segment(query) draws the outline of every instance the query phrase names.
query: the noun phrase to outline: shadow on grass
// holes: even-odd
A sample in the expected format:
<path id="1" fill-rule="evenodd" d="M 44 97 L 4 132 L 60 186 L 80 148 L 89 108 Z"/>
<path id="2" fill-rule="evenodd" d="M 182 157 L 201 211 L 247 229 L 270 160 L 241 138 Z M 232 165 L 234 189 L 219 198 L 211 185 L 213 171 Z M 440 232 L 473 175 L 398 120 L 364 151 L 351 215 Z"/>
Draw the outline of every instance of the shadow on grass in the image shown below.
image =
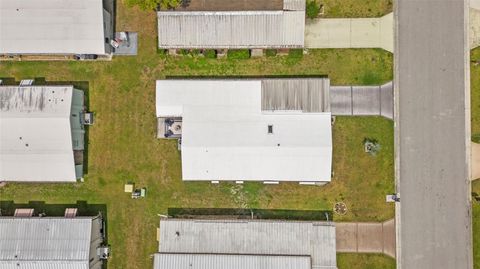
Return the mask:
<path id="1" fill-rule="evenodd" d="M 317 221 L 333 221 L 333 212 L 326 210 L 297 210 L 275 209 L 254 209 L 232 208 L 168 208 L 168 215 L 173 218 L 196 219 L 257 219 L 288 220 Z"/>

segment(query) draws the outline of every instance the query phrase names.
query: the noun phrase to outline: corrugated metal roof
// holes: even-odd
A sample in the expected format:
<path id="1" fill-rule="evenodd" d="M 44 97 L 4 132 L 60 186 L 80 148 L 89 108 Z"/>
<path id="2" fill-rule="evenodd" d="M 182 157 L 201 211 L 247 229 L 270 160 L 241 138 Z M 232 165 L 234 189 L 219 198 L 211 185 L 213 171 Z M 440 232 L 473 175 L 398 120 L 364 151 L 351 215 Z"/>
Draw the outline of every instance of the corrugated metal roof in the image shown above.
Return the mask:
<path id="1" fill-rule="evenodd" d="M 37 261 L 47 262 L 50 261 L 75 261 L 73 262 L 84 261 L 89 262 L 90 245 L 92 228 L 92 219 L 90 218 L 13 218 L 8 217 L 4 218 L 0 218 L 0 267 L 6 264 L 13 262 L 32 264 Z"/>
<path id="2" fill-rule="evenodd" d="M 312 268 L 336 269 L 335 227 L 332 223 L 317 222 L 282 221 L 236 220 L 217 220 L 213 221 L 201 220 L 161 219 L 160 224 L 160 236 L 159 251 L 165 253 L 199 253 L 224 254 L 284 255 L 307 255 L 311 257 L 312 263 Z"/>
<path id="3" fill-rule="evenodd" d="M 183 12 L 163 11 L 157 13 L 158 21 L 158 39 L 160 48 L 290 48 L 303 47 L 304 40 L 305 15 L 304 11 L 241 11 L 219 12 Z"/>
<path id="4" fill-rule="evenodd" d="M 72 140 L 82 142 L 79 147 L 83 148 L 83 136 L 84 132 L 79 122 L 80 118 L 77 112 L 83 108 L 83 92 L 77 90 L 70 86 L 0 86 L 0 180 L 5 181 L 76 181 Z M 72 97 L 74 91 L 78 93 L 75 102 Z M 73 113 L 72 102 L 78 111 Z M 77 116 L 70 116 L 71 112 Z M 71 132 L 75 133 L 73 138 Z"/>
<path id="5" fill-rule="evenodd" d="M 157 110 L 157 117 L 182 117 L 182 179 L 187 180 L 233 180 L 256 181 L 268 180 L 275 181 L 325 182 L 331 181 L 332 142 L 330 113 L 302 113 L 297 111 L 265 112 L 261 111 L 261 80 L 159 80 L 157 84 L 156 102 Z M 272 125 L 273 133 L 268 132 L 268 125 Z"/>
<path id="6" fill-rule="evenodd" d="M 233 255 L 223 254 L 219 255 L 213 254 L 192 254 L 156 253 L 154 256 L 154 269 L 237 269 L 311 269 L 311 262 L 309 256 L 276 256 L 254 255 Z"/>
<path id="7" fill-rule="evenodd" d="M 23 261 L 19 262 L 15 261 L 0 261 L 0 269 L 90 269 L 88 261 L 41 261 L 27 262 Z"/>
<path id="8" fill-rule="evenodd" d="M 76 54 L 105 54 L 103 11 L 102 0 L 24 0 L 20 1 L 14 0 L 0 0 L 0 53 L 9 54 Z"/>
<path id="9" fill-rule="evenodd" d="M 266 111 L 285 110 L 295 110 L 305 112 L 329 112 L 330 110 L 329 87 L 330 83 L 328 78 L 303 78 L 299 79 L 262 79 L 262 110 Z"/>

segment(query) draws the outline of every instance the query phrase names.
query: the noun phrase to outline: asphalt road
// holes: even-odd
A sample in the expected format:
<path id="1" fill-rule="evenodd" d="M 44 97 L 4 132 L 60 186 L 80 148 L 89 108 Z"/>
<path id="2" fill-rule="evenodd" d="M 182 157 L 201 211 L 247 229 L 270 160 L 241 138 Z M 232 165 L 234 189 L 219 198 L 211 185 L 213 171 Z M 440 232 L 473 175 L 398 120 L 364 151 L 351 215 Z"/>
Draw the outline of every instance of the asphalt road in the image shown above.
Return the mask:
<path id="1" fill-rule="evenodd" d="M 469 51 L 466 36 L 468 12 L 464 0 L 398 0 L 395 9 L 396 20 L 395 55 L 395 118 L 396 172 L 397 190 L 400 194 L 401 201 L 397 208 L 397 268 L 408 269 L 440 268 L 445 269 L 473 269 L 472 259 L 471 210 L 469 172 L 470 113 L 469 108 Z"/>

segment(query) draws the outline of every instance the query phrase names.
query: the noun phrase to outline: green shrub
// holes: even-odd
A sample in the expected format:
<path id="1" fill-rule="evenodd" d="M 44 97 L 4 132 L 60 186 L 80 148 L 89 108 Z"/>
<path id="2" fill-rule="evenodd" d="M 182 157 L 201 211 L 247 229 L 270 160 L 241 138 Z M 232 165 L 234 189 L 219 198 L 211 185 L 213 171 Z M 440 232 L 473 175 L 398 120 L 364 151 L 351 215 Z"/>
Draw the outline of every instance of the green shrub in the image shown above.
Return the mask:
<path id="1" fill-rule="evenodd" d="M 273 57 L 277 55 L 277 50 L 275 49 L 267 49 L 265 53 L 267 57 Z"/>
<path id="2" fill-rule="evenodd" d="M 313 19 L 317 17 L 319 15 L 320 11 L 320 6 L 317 2 L 316 0 L 308 0 L 306 6 L 306 14 L 308 18 Z"/>
<path id="3" fill-rule="evenodd" d="M 209 58 L 212 59 L 216 58 L 216 51 L 212 49 L 207 49 L 203 51 L 203 56 L 204 54 L 205 58 Z"/>
<path id="4" fill-rule="evenodd" d="M 189 54 L 189 50 L 187 49 L 180 49 L 179 51 L 179 55 L 180 54 L 184 56 L 190 55 Z"/>
<path id="5" fill-rule="evenodd" d="M 249 59 L 250 57 L 250 51 L 247 49 L 242 49 L 238 50 L 228 50 L 227 57 L 230 59 Z"/>
<path id="6" fill-rule="evenodd" d="M 471 141 L 476 143 L 480 143 L 480 133 L 475 133 L 477 134 L 472 134 L 471 139 Z"/>
<path id="7" fill-rule="evenodd" d="M 291 58 L 293 58 L 298 59 L 303 57 L 303 49 L 290 49 L 289 52 L 288 56 Z"/>
<path id="8" fill-rule="evenodd" d="M 198 56 L 200 54 L 200 50 L 196 49 L 192 49 L 190 52 L 191 55 L 194 56 Z"/>

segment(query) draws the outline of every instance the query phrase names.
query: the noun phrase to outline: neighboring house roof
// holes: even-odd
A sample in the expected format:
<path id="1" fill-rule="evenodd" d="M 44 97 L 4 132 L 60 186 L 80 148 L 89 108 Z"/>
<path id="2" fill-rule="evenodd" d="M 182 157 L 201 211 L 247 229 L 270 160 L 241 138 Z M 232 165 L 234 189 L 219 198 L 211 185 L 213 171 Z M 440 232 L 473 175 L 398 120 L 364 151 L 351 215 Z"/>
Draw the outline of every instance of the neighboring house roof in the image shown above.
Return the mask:
<path id="1" fill-rule="evenodd" d="M 158 34 L 159 48 L 214 48 L 218 49 L 227 48 L 233 49 L 238 48 L 300 48 L 304 46 L 305 12 L 302 10 L 295 10 L 289 11 L 280 10 L 276 11 L 217 11 L 213 12 L 207 11 L 163 11 L 157 12 L 158 22 Z"/>
<path id="2" fill-rule="evenodd" d="M 105 54 L 105 41 L 103 13 L 103 5 L 102 0 L 24 0 L 20 1 L 14 0 L 0 0 L 0 54 Z"/>
<path id="3" fill-rule="evenodd" d="M 0 268 L 4 269 L 17 268 L 42 269 L 56 269 L 58 268 L 89 269 L 90 249 L 92 238 L 92 218 L 84 218 L 80 217 L 72 218 L 39 218 L 35 217 L 29 218 L 0 217 Z"/>
<path id="4" fill-rule="evenodd" d="M 76 121 L 71 118 L 72 99 L 74 92 L 73 86 L 0 86 L 0 181 L 76 181 L 75 166 L 72 139 L 72 125 L 79 126 L 80 119 L 77 114 Z"/>
<path id="5" fill-rule="evenodd" d="M 168 253 L 156 253 L 154 256 L 154 269 L 178 268 L 203 269 L 288 269 L 311 269 L 311 260 L 309 256 L 284 256 L 262 255 L 240 255 L 218 254 L 190 254 Z"/>
<path id="6" fill-rule="evenodd" d="M 294 111 L 287 111 L 291 106 L 283 106 L 289 97 L 301 96 L 302 88 L 298 88 L 299 92 L 284 90 L 289 88 L 279 87 L 280 98 L 274 98 L 271 90 L 266 89 L 268 99 L 281 101 L 272 101 L 283 110 L 262 110 L 262 94 L 266 80 L 157 80 L 157 117 L 182 117 L 182 176 L 184 180 L 256 180 L 318 182 L 331 181 L 332 150 L 331 117 L 330 112 L 312 113 L 302 113 L 302 108 L 318 108 L 323 106 L 298 103 L 293 104 Z M 268 133 L 268 125 L 272 125 L 273 133 Z M 308 86 L 299 79 L 297 85 Z M 324 83 L 314 83 L 321 87 Z M 317 101 L 322 103 L 321 96 Z M 292 83 L 296 80 L 291 78 Z"/>
<path id="7" fill-rule="evenodd" d="M 163 219 L 160 222 L 160 234 L 159 253 L 211 254 L 240 254 L 238 265 L 252 258 L 247 255 L 253 255 L 310 256 L 312 269 L 336 269 L 336 250 L 335 227 L 332 223 L 324 222 L 285 221 L 263 220 L 197 220 Z M 182 260 L 190 258 L 186 255 Z M 229 260 L 225 256 L 222 260 Z"/>

